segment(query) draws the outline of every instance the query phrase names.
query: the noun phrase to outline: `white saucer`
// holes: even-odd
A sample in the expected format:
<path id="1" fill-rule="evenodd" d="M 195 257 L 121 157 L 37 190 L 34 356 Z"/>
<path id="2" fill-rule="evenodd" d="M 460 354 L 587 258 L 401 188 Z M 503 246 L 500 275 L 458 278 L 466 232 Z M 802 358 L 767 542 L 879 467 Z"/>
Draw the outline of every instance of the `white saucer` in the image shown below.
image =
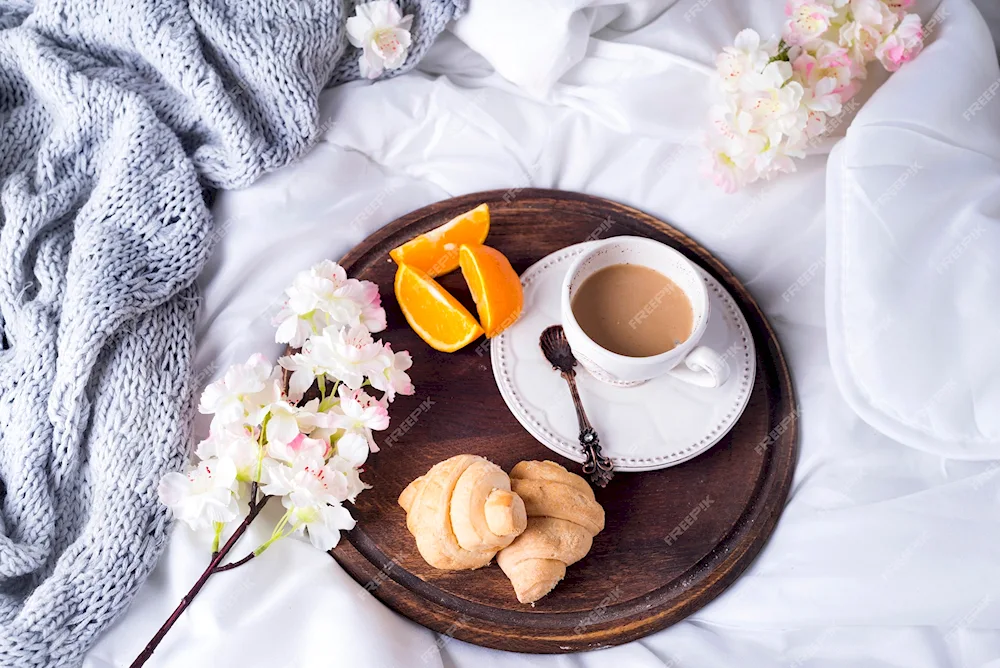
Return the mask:
<path id="1" fill-rule="evenodd" d="M 749 400 L 755 375 L 755 350 L 748 324 L 731 296 L 718 281 L 702 271 L 711 304 L 711 315 L 702 343 L 719 352 L 730 366 L 730 378 L 721 387 L 710 389 L 693 386 L 665 375 L 636 387 L 622 388 L 602 383 L 578 366 L 577 383 L 584 407 L 600 439 L 603 453 L 611 459 L 618 471 L 650 471 L 675 465 L 701 454 L 722 439 L 738 420 Z M 506 404 L 525 429 L 546 447 L 581 464 L 585 457 L 578 441 L 579 430 L 567 384 L 543 357 L 539 345 L 539 336 L 546 327 L 560 322 L 560 290 L 571 259 L 596 242 L 584 242 L 553 253 L 531 266 L 520 278 L 525 292 L 523 317 L 490 343 L 494 376 Z"/>

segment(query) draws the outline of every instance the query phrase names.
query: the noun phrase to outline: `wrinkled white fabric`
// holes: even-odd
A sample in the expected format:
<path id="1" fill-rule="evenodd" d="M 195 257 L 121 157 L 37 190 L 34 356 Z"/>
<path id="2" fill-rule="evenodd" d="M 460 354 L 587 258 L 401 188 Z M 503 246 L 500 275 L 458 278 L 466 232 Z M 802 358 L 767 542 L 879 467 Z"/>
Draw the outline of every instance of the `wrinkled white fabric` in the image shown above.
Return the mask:
<path id="1" fill-rule="evenodd" d="M 668 220 L 709 248 L 741 277 L 767 314 L 787 355 L 801 408 L 801 450 L 790 500 L 772 539 L 744 577 L 711 604 L 680 624 L 628 646 L 565 657 L 506 654 L 439 637 L 391 612 L 356 585 L 329 557 L 300 542 L 279 543 L 261 558 L 236 571 L 213 577 L 148 665 L 422 668 L 688 667 L 779 666 L 818 668 L 841 666 L 1000 666 L 1000 536 L 995 513 L 1000 496 L 1000 463 L 954 460 L 903 445 L 861 419 L 838 389 L 827 345 L 828 174 L 825 154 L 801 161 L 799 172 L 728 197 L 698 175 L 697 139 L 711 96 L 705 71 L 715 52 L 744 26 L 775 32 L 784 16 L 774 3 L 713 0 L 685 21 L 693 2 L 681 2 L 624 30 L 608 18 L 578 64 L 541 96 L 512 85 L 456 38 L 444 39 L 426 56 L 421 73 L 374 85 L 356 84 L 328 93 L 324 99 L 325 140 L 299 164 L 271 175 L 248 189 L 222 195 L 215 212 L 223 236 L 205 277 L 198 360 L 206 381 L 253 351 L 277 354 L 269 316 L 294 273 L 323 257 L 339 257 L 374 230 L 406 212 L 450 196 L 488 188 L 555 187 L 614 198 Z M 175 606 L 208 559 L 208 539 L 178 526 L 164 558 L 128 613 L 87 657 L 90 668 L 127 664 Z M 917 119 L 934 97 L 972 78 L 973 64 L 927 72 L 935 81 L 892 76 L 870 101 L 873 109 L 896 96 L 895 122 Z M 941 29 L 924 59 L 933 62 L 944 48 L 971 49 L 976 19 L 968 2 L 953 3 L 954 32 Z M 948 167 L 955 176 L 941 189 L 910 185 L 898 197 L 944 197 L 946 187 L 959 187 L 966 160 L 957 158 Z M 912 299 L 913 282 L 897 284 L 900 299 Z M 971 264 L 980 253 L 969 250 L 962 261 Z M 419 373 L 420 350 L 414 350 L 415 375 Z M 903 153 L 886 164 L 906 164 Z"/>

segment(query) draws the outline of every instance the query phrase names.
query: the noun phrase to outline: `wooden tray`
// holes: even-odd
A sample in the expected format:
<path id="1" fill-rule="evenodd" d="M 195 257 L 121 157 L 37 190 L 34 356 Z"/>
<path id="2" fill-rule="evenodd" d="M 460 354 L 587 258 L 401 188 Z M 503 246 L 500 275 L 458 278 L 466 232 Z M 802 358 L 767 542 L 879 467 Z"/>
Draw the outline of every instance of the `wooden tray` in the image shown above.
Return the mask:
<path id="1" fill-rule="evenodd" d="M 625 206 L 591 196 L 559 191 L 527 189 L 477 193 L 440 202 L 406 215 L 371 236 L 341 260 L 350 276 L 371 280 L 380 285 L 389 326 L 381 336 L 413 354 L 414 397 L 399 397 L 392 407 L 392 427 L 378 435 L 381 451 L 370 458 L 363 478 L 375 487 L 359 496 L 355 514 L 359 524 L 331 554 L 358 581 L 389 607 L 430 629 L 476 644 L 509 651 L 557 653 L 595 649 L 633 641 L 682 620 L 717 596 L 739 576 L 759 552 L 778 521 L 790 486 L 796 454 L 798 412 L 788 371 L 775 335 L 754 300 L 729 270 L 694 241 L 659 220 Z M 580 468 L 537 443 L 510 414 L 495 385 L 485 339 L 451 355 L 433 351 L 409 329 L 392 295 L 395 264 L 388 258 L 389 249 L 486 201 L 491 207 L 492 226 L 487 243 L 505 253 L 519 273 L 548 253 L 577 242 L 626 234 L 647 236 L 674 246 L 721 281 L 740 305 L 754 334 L 758 372 L 748 408 L 731 433 L 708 452 L 684 464 L 656 472 L 621 474 L 596 497 L 606 510 L 606 527 L 585 559 L 569 568 L 565 580 L 533 607 L 519 604 L 504 573 L 495 564 L 476 571 L 450 572 L 431 569 L 419 555 L 396 500 L 403 487 L 434 464 L 458 453 L 482 454 L 507 470 L 523 459 L 552 459 L 574 471 Z M 472 302 L 459 272 L 441 278 L 442 284 L 472 309 Z"/>

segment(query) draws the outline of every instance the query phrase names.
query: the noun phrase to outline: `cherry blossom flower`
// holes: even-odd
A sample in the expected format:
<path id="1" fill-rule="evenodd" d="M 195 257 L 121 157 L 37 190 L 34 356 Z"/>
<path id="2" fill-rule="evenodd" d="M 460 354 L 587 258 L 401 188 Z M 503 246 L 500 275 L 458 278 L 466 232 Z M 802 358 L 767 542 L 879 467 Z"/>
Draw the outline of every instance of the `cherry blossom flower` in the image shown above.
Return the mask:
<path id="1" fill-rule="evenodd" d="M 913 0 L 788 0 L 782 40 L 762 43 L 758 34 L 748 29 L 737 34 L 733 47 L 726 47 L 715 61 L 724 98 L 722 104 L 711 107 L 705 143 L 707 150 L 706 171 L 718 185 L 729 193 L 757 180 L 796 169 L 793 158 L 802 158 L 810 144 L 830 127 L 829 119 L 842 113 L 843 104 L 857 94 L 866 75 L 867 64 L 876 58 L 891 72 L 917 55 L 922 47 L 923 33 L 919 17 L 905 12 Z"/>
<path id="2" fill-rule="evenodd" d="M 763 148 L 765 141 L 759 133 L 751 133 L 753 125 L 753 116 L 745 110 L 740 109 L 734 98 L 730 98 L 723 104 L 713 106 L 709 113 L 711 121 L 711 130 L 707 138 L 709 149 L 709 159 L 706 171 L 710 174 L 717 185 L 727 192 L 734 192 L 745 185 L 753 177 L 750 171 L 754 154 Z"/>
<path id="3" fill-rule="evenodd" d="M 707 162 L 703 170 L 705 174 L 711 177 L 715 185 L 719 187 L 728 194 L 734 193 L 743 187 L 751 180 L 747 169 L 736 163 L 731 155 L 722 150 L 710 148 L 707 157 Z"/>
<path id="4" fill-rule="evenodd" d="M 276 339 L 301 349 L 271 365 L 262 355 L 252 355 L 245 364 L 236 364 L 203 391 L 198 410 L 213 416 L 209 436 L 196 446 L 197 462 L 187 474 L 167 473 L 159 483 L 159 497 L 175 516 L 193 529 L 214 528 L 213 550 L 228 553 L 231 544 L 219 545 L 227 524 L 240 516 L 239 491 L 250 487 L 250 511 L 260 510 L 261 495 L 280 497 L 286 511 L 270 537 L 245 558 L 228 563 L 234 567 L 265 551 L 274 541 L 303 532 L 314 546 L 327 551 L 338 544 L 341 532 L 355 527 L 355 521 L 344 502 L 354 503 L 359 493 L 371 487 L 361 480 L 361 467 L 377 449 L 372 430 L 385 430 L 389 424 L 388 405 L 397 395 L 415 392 L 408 372 L 413 362 L 408 352 L 395 352 L 390 344 L 373 340 L 372 332 L 386 328 L 386 317 L 376 284 L 351 278 L 336 262 L 324 261 L 299 274 L 286 292 L 287 299 L 276 320 Z M 380 34 L 370 38 L 386 57 L 383 67 L 397 67 L 405 57 Z M 392 4 L 378 2 L 358 7 L 359 14 L 379 19 L 379 6 Z M 304 394 L 316 384 L 320 396 L 303 403 Z M 383 395 L 378 400 L 360 388 L 369 384 Z M 284 370 L 289 370 L 287 395 L 283 393 Z M 390 22 L 409 25 L 395 13 Z M 246 529 L 242 524 L 234 535 Z"/>
<path id="5" fill-rule="evenodd" d="M 317 424 L 318 417 L 314 411 L 318 404 L 318 400 L 301 407 L 295 406 L 284 399 L 270 404 L 265 432 L 265 436 L 268 442 L 275 441 L 288 443 L 302 434 L 309 434 Z"/>
<path id="6" fill-rule="evenodd" d="M 377 368 L 375 360 L 383 350 L 383 344 L 374 342 L 368 329 L 358 325 L 349 329 L 327 328 L 320 334 L 308 339 L 301 352 L 279 359 L 279 364 L 284 368 L 292 371 L 288 393 L 291 400 L 299 400 L 318 376 L 336 378 L 352 389 L 361 388 L 366 375 Z"/>
<path id="7" fill-rule="evenodd" d="M 348 19 L 346 25 L 349 42 L 354 46 L 363 49 L 359 59 L 360 75 L 366 78 L 373 79 L 381 75 L 384 70 L 396 70 L 404 64 L 411 41 L 410 29 L 413 17 L 409 15 L 404 17 L 396 3 L 388 0 L 377 0 L 357 5 L 355 15 Z"/>
<path id="8" fill-rule="evenodd" d="M 310 457 L 303 449 L 315 447 L 305 443 L 302 451 L 289 465 L 272 459 L 265 461 L 265 483 L 262 488 L 265 494 L 282 496 L 282 505 L 288 510 L 288 517 L 296 532 L 306 531 L 313 545 L 324 550 L 332 549 L 339 541 L 340 531 L 354 528 L 355 522 L 349 512 L 341 505 L 343 501 L 354 498 L 359 491 L 356 469 L 349 467 L 355 472 L 349 481 L 343 462 L 337 461 L 325 464 L 322 459 Z"/>
<path id="9" fill-rule="evenodd" d="M 860 87 L 860 80 L 864 78 L 865 70 L 856 67 L 846 48 L 829 41 L 823 41 L 815 51 L 802 50 L 792 62 L 794 72 L 806 88 L 812 87 L 825 78 L 833 78 L 836 83 L 834 90 L 839 96 L 841 103 L 845 103 L 856 94 Z"/>
<path id="10" fill-rule="evenodd" d="M 877 29 L 887 31 L 895 24 L 897 17 L 891 8 L 882 0 L 850 0 L 847 6 L 848 11 L 845 18 L 849 17 L 854 21 L 861 24 L 871 26 Z"/>
<path id="11" fill-rule="evenodd" d="M 858 68 L 862 68 L 875 57 L 875 49 L 894 28 L 900 18 L 881 0 L 851 0 L 849 7 L 851 20 L 846 21 L 838 31 L 839 44 L 847 48 Z"/>
<path id="12" fill-rule="evenodd" d="M 346 477 L 343 471 L 330 467 L 319 458 L 300 456 L 294 458 L 290 465 L 273 459 L 265 460 L 262 490 L 265 494 L 287 497 L 291 506 L 307 506 L 326 503 L 339 503 L 347 498 L 348 487 Z"/>
<path id="13" fill-rule="evenodd" d="M 336 440 L 336 452 L 342 459 L 353 467 L 359 467 L 364 464 L 370 451 L 370 445 L 366 434 L 358 431 L 346 431 Z"/>
<path id="14" fill-rule="evenodd" d="M 370 281 L 358 281 L 356 302 L 360 305 L 361 311 L 358 317 L 358 322 L 352 321 L 345 323 L 351 325 L 359 324 L 373 333 L 383 331 L 387 326 L 385 310 L 381 305 L 381 299 L 378 286 Z"/>
<path id="15" fill-rule="evenodd" d="M 239 512 L 235 493 L 237 489 L 237 469 L 230 459 L 211 458 L 203 461 L 187 474 L 172 472 L 165 475 L 160 482 L 158 492 L 161 502 L 170 508 L 176 518 L 186 523 L 194 530 L 211 527 L 216 523 L 224 523 L 235 519 Z"/>
<path id="16" fill-rule="evenodd" d="M 381 331 L 387 325 L 377 286 L 371 282 L 347 278 L 346 273 L 339 264 L 327 260 L 297 275 L 292 285 L 286 289 L 287 300 L 273 321 L 277 326 L 275 338 L 278 343 L 286 343 L 296 348 L 303 346 L 308 338 L 331 326 L 347 327 L 362 326 L 373 332 Z"/>
<path id="17" fill-rule="evenodd" d="M 377 390 L 385 392 L 386 399 L 390 402 L 394 400 L 396 394 L 413 395 L 414 388 L 410 378 L 406 372 L 412 365 L 412 359 L 407 351 L 393 353 L 390 343 L 385 342 L 382 350 L 373 361 L 368 377 L 371 386 Z"/>
<path id="18" fill-rule="evenodd" d="M 832 3 L 824 0 L 788 0 L 785 11 L 788 18 L 785 24 L 784 37 L 789 44 L 802 45 L 808 44 L 821 37 L 830 27 L 833 20 L 838 14 Z"/>
<path id="19" fill-rule="evenodd" d="M 797 146 L 781 136 L 779 132 L 772 130 L 768 136 L 763 147 L 754 157 L 754 170 L 757 177 L 768 179 L 777 174 L 795 171 L 795 166 L 790 157 L 801 157 L 801 153 Z"/>
<path id="20" fill-rule="evenodd" d="M 215 458 L 232 462 L 236 469 L 237 480 L 244 482 L 250 482 L 254 480 L 260 455 L 260 446 L 257 440 L 250 431 L 244 428 L 238 431 L 229 429 L 217 430 L 211 433 L 208 438 L 200 442 L 196 449 L 196 456 L 203 460 L 209 460 Z"/>
<path id="21" fill-rule="evenodd" d="M 917 14 L 906 14 L 893 30 L 883 40 L 875 49 L 874 54 L 887 71 L 893 72 L 897 70 L 905 63 L 911 60 L 923 49 L 923 30 L 920 18 Z"/>
<path id="22" fill-rule="evenodd" d="M 834 116 L 839 114 L 842 108 L 841 99 L 837 89 L 837 81 L 831 77 L 824 77 L 811 87 L 804 88 L 801 100 L 803 106 L 810 111 L 821 112 L 829 116 Z"/>
<path id="23" fill-rule="evenodd" d="M 253 354 L 245 364 L 237 364 L 230 367 L 222 378 L 206 387 L 201 397 L 199 411 L 204 414 L 214 414 L 213 429 L 219 429 L 235 424 L 259 425 L 266 414 L 269 405 L 280 398 L 281 393 L 280 380 L 280 369 L 275 368 L 261 354 Z"/>
<path id="24" fill-rule="evenodd" d="M 281 441 L 270 441 L 267 445 L 267 453 L 269 457 L 291 465 L 300 460 L 311 461 L 324 461 L 331 452 L 330 443 L 319 439 L 310 438 L 302 433 L 287 442 Z"/>
<path id="25" fill-rule="evenodd" d="M 737 34 L 733 47 L 725 47 L 722 53 L 716 58 L 716 65 L 723 89 L 730 92 L 734 92 L 745 89 L 748 85 L 748 78 L 762 70 L 777 53 L 778 49 L 776 40 L 771 40 L 762 44 L 757 32 L 751 29 L 746 29 Z"/>
<path id="26" fill-rule="evenodd" d="M 279 358 L 278 362 L 281 367 L 292 372 L 288 382 L 288 397 L 295 402 L 301 400 L 305 392 L 309 389 L 319 376 L 326 375 L 313 356 L 311 350 L 314 339 L 309 339 L 303 351 Z"/>
<path id="27" fill-rule="evenodd" d="M 316 504 L 304 506 L 289 505 L 289 517 L 296 532 L 306 531 L 312 545 L 320 550 L 329 551 L 338 545 L 342 531 L 351 530 L 356 525 L 356 521 L 345 507 L 338 503 L 333 505 L 325 504 Z"/>
<path id="28" fill-rule="evenodd" d="M 766 66 L 761 78 L 764 85 L 745 106 L 753 118 L 754 127 L 760 130 L 766 135 L 770 136 L 777 132 L 786 133 L 804 123 L 804 113 L 801 109 L 800 104 L 805 90 L 799 82 L 791 81 L 792 69 L 788 62 L 775 62 Z"/>
<path id="29" fill-rule="evenodd" d="M 386 399 L 376 400 L 361 389 L 351 390 L 342 385 L 338 391 L 340 398 L 340 403 L 330 411 L 332 426 L 348 431 L 364 435 L 372 452 L 377 452 L 378 448 L 372 436 L 372 430 L 385 430 L 389 424 L 389 419 Z"/>
<path id="30" fill-rule="evenodd" d="M 346 500 L 352 503 L 354 503 L 358 494 L 366 489 L 370 489 L 371 486 L 363 482 L 360 477 L 360 470 L 346 458 L 336 454 L 327 462 L 328 468 L 343 473 L 347 482 L 347 487 Z"/>

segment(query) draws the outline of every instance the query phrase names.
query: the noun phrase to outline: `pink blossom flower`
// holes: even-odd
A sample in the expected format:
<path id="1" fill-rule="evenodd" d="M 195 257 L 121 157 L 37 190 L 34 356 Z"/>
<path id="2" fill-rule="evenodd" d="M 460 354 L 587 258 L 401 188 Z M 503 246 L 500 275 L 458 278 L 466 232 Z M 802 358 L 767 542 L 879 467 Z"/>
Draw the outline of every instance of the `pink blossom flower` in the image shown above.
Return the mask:
<path id="1" fill-rule="evenodd" d="M 280 398 L 281 393 L 279 376 L 280 370 L 275 368 L 261 354 L 253 354 L 245 364 L 235 364 L 228 369 L 222 379 L 214 382 L 204 389 L 198 408 L 201 413 L 214 415 L 213 422 L 213 430 L 219 430 L 235 425 L 259 425 L 267 411 L 269 405 Z"/>
<path id="2" fill-rule="evenodd" d="M 858 69 L 863 69 L 868 62 L 875 58 L 875 49 L 892 30 L 900 18 L 881 0 L 851 0 L 850 7 L 851 20 L 844 23 L 838 31 L 838 43 L 848 50 Z"/>
<path id="3" fill-rule="evenodd" d="M 358 494 L 366 489 L 370 489 L 372 486 L 365 483 L 360 479 L 360 473 L 358 468 L 347 459 L 335 453 L 330 459 L 326 465 L 330 468 L 343 473 L 347 481 L 347 501 L 354 503 Z"/>
<path id="4" fill-rule="evenodd" d="M 372 370 L 369 374 L 368 378 L 372 387 L 385 393 L 386 399 L 390 402 L 394 400 L 396 394 L 413 395 L 414 388 L 410 378 L 406 372 L 412 365 L 412 360 L 409 353 L 405 351 L 394 353 L 390 343 L 386 342 L 381 353 L 375 359 Z"/>
<path id="5" fill-rule="evenodd" d="M 371 449 L 366 434 L 353 431 L 349 431 L 344 433 L 336 440 L 336 454 L 353 467 L 358 467 L 364 464 L 367 460 L 368 455 Z"/>
<path id="6" fill-rule="evenodd" d="M 803 45 L 808 44 L 819 38 L 830 28 L 832 20 L 837 16 L 837 12 L 831 4 L 822 0 L 788 0 L 785 10 L 785 14 L 789 17 L 784 26 L 784 38 L 787 43 L 795 45 Z"/>
<path id="7" fill-rule="evenodd" d="M 362 390 L 350 390 L 342 385 L 339 389 L 340 403 L 331 409 L 331 426 L 342 429 L 348 432 L 354 432 L 364 434 L 372 452 L 377 452 L 378 448 L 371 434 L 371 430 L 385 430 L 389 425 L 389 418 L 386 399 L 377 400 L 372 397 Z"/>
<path id="8" fill-rule="evenodd" d="M 377 0 L 356 5 L 354 16 L 347 19 L 346 26 L 348 39 L 352 45 L 363 50 L 358 62 L 361 76 L 371 79 L 378 77 L 385 70 L 396 70 L 404 64 L 411 41 L 410 29 L 413 18 L 411 15 L 403 16 L 397 4 L 389 0 Z"/>
<path id="9" fill-rule="evenodd" d="M 923 34 L 919 18 L 904 11 L 913 4 L 912 0 L 786 0 L 786 19 L 779 51 L 763 45 L 757 32 L 746 30 L 739 33 L 733 47 L 724 48 L 716 63 L 725 100 L 711 108 L 706 143 L 708 149 L 707 172 L 719 186 L 729 192 L 780 172 L 794 171 L 793 158 L 803 157 L 811 141 L 828 130 L 831 118 L 842 113 L 843 105 L 857 94 L 866 75 L 867 64 L 876 57 L 891 72 L 920 52 Z"/>
<path id="10" fill-rule="evenodd" d="M 331 449 L 328 442 L 311 438 L 304 434 L 300 434 L 287 443 L 280 441 L 270 441 L 267 445 L 267 452 L 270 457 L 292 465 L 296 460 L 305 459 L 311 461 L 323 461 L 329 456 Z"/>
<path id="11" fill-rule="evenodd" d="M 802 50 L 792 63 L 793 69 L 796 75 L 806 87 L 814 86 L 822 79 L 831 78 L 836 82 L 833 91 L 839 96 L 841 103 L 845 103 L 856 94 L 860 87 L 860 81 L 865 75 L 864 69 L 858 69 L 847 49 L 829 41 L 822 41 L 815 51 Z"/>
<path id="12" fill-rule="evenodd" d="M 327 504 L 316 504 L 305 506 L 289 505 L 289 516 L 296 533 L 306 532 L 312 545 L 318 549 L 328 552 L 339 544 L 341 532 L 353 529 L 356 523 L 349 510 L 338 503 L 333 505 Z"/>
<path id="13" fill-rule="evenodd" d="M 769 60 L 777 54 L 777 40 L 771 40 L 762 43 L 758 34 L 754 30 L 746 29 L 737 34 L 732 47 L 725 47 L 715 61 L 721 84 L 724 90 L 732 92 L 743 90 L 753 86 L 752 77 L 763 70 Z"/>
<path id="14" fill-rule="evenodd" d="M 744 186 L 749 180 L 747 171 L 735 162 L 733 157 L 721 150 L 713 150 L 708 155 L 708 161 L 703 171 L 712 179 L 714 184 L 730 195 Z"/>
<path id="15" fill-rule="evenodd" d="M 367 374 L 376 369 L 375 360 L 383 349 L 383 344 L 374 342 L 369 331 L 362 326 L 358 325 L 347 329 L 328 327 L 319 334 L 308 339 L 301 352 L 278 359 L 279 366 L 292 371 L 289 381 L 289 397 L 293 400 L 299 400 L 319 375 L 339 380 L 352 389 L 360 388 Z"/>
<path id="16" fill-rule="evenodd" d="M 831 116 L 839 115 L 842 107 L 840 96 L 837 92 L 837 81 L 831 77 L 825 77 L 817 82 L 812 86 L 805 88 L 802 100 L 803 106 L 811 112 L 819 112 Z"/>
<path id="17" fill-rule="evenodd" d="M 239 512 L 235 493 L 237 489 L 237 472 L 232 460 L 212 458 L 202 462 L 187 474 L 172 472 L 167 474 L 161 479 L 158 489 L 158 494 L 162 503 L 171 508 L 175 517 L 189 525 L 192 529 L 197 530 L 210 527 L 217 523 L 229 522 L 238 516 Z"/>
<path id="18" fill-rule="evenodd" d="M 302 347 L 308 338 L 331 326 L 344 327 L 362 326 L 373 332 L 385 330 L 386 320 L 377 285 L 368 281 L 348 278 L 343 268 L 335 262 L 324 260 L 308 270 L 299 273 L 291 286 L 286 289 L 286 300 L 273 322 L 277 326 L 275 338 L 278 343 L 287 343 L 293 347 Z"/>
<path id="19" fill-rule="evenodd" d="M 923 49 L 923 30 L 920 18 L 917 14 L 906 14 L 895 28 L 875 49 L 874 55 L 888 71 L 892 72 L 897 70 L 905 63 L 911 60 Z"/>
<path id="20" fill-rule="evenodd" d="M 213 431 L 208 438 L 200 442 L 195 451 L 198 458 L 203 460 L 222 459 L 231 461 L 236 469 L 238 481 L 251 482 L 256 474 L 257 463 L 260 455 L 260 446 L 257 440 L 247 428 L 237 430 L 231 429 L 222 429 Z"/>
<path id="21" fill-rule="evenodd" d="M 317 504 L 334 504 L 339 503 L 347 498 L 348 487 L 346 478 L 343 472 L 329 468 L 322 459 L 305 457 L 296 457 L 290 465 L 274 459 L 264 460 L 264 483 L 261 489 L 267 495 L 286 496 L 293 506 L 311 506 Z"/>

